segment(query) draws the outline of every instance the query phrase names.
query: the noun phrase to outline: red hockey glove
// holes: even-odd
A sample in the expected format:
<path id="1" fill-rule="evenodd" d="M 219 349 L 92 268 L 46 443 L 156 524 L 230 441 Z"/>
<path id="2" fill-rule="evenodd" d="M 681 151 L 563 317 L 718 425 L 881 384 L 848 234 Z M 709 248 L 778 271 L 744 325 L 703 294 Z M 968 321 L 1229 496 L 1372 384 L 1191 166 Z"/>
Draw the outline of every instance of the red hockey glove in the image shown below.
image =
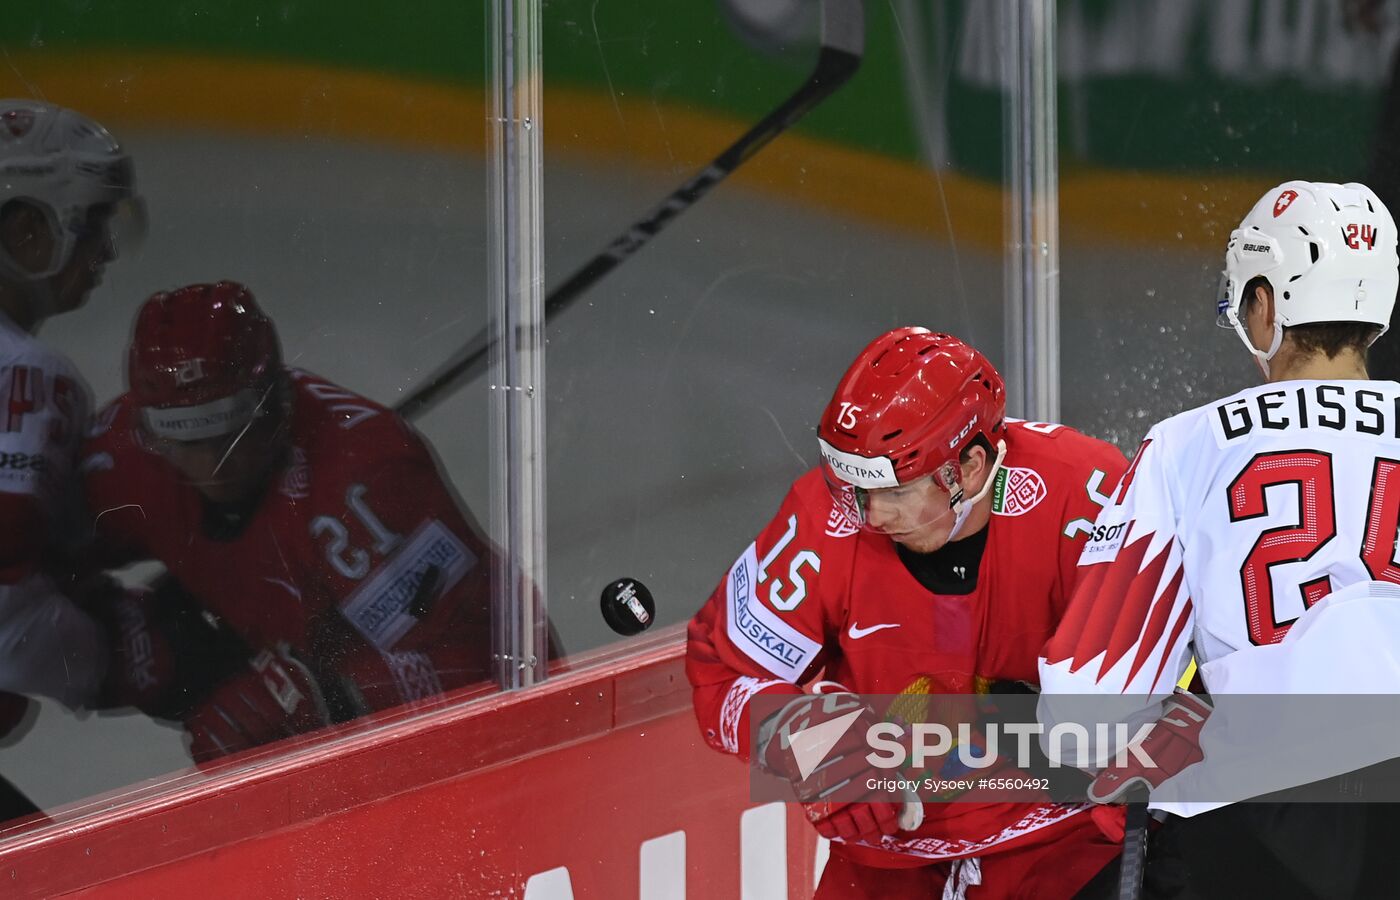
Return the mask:
<path id="1" fill-rule="evenodd" d="M 101 609 L 110 640 L 109 666 L 98 708 L 131 706 L 154 716 L 162 705 L 160 701 L 176 679 L 175 651 L 167 635 L 153 625 L 153 592 L 139 589 L 124 590 L 118 589 L 107 597 Z"/>
<path id="2" fill-rule="evenodd" d="M 917 827 L 922 820 L 922 805 L 916 802 L 865 801 L 859 798 L 880 794 L 864 787 L 868 779 L 888 775 L 873 768 L 864 758 L 869 751 L 865 741 L 866 730 L 878 722 L 873 713 L 856 695 L 843 691 L 797 697 L 759 726 L 759 763 L 765 770 L 787 779 L 819 834 L 830 839 L 878 844 L 882 836 Z M 854 715 L 855 719 L 818 765 L 804 778 L 792 745 L 792 735 Z M 833 800 L 829 796 L 838 790 L 851 799 Z"/>
<path id="3" fill-rule="evenodd" d="M 1178 689 L 1163 704 L 1163 714 L 1140 745 L 1139 750 L 1156 764 L 1155 768 L 1147 767 L 1130 752 L 1123 766 L 1111 766 L 1101 771 L 1089 786 L 1088 798 L 1097 803 L 1111 803 L 1119 801 L 1130 791 L 1141 788 L 1149 791 L 1204 757 L 1199 745 L 1201 730 L 1214 708 L 1205 698 Z"/>
<path id="4" fill-rule="evenodd" d="M 183 722 L 191 741 L 190 752 L 197 763 L 328 725 L 332 722 L 325 701 L 311 671 L 294 656 L 287 644 L 280 644 L 273 650 L 265 650 L 249 661 L 248 668 L 224 681 Z"/>
<path id="5" fill-rule="evenodd" d="M 109 665 L 97 708 L 134 707 L 151 717 L 179 721 L 191 712 L 195 704 L 226 679 L 246 668 L 249 649 L 239 638 L 210 618 L 172 579 L 163 578 L 150 588 L 124 588 L 110 580 L 90 580 L 85 586 L 84 607 L 104 625 L 108 635 Z"/>

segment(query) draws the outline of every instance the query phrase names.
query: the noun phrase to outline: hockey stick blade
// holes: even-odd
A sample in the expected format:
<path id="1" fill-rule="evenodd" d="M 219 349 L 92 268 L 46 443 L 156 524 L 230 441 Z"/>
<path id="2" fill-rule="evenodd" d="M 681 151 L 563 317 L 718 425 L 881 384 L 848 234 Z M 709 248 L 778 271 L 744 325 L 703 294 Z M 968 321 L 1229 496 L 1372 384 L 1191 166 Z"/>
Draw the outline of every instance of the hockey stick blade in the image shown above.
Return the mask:
<path id="1" fill-rule="evenodd" d="M 664 229 L 746 161 L 847 82 L 860 67 L 864 45 L 864 13 L 862 0 L 821 0 L 821 48 L 815 68 L 801 87 L 705 167 L 639 220 L 632 224 L 590 261 L 547 294 L 544 305 L 545 321 L 550 320 Z M 393 408 L 410 420 L 431 410 L 450 390 L 479 376 L 486 368 L 488 354 L 493 344 L 488 329 L 483 328 L 418 388 Z"/>

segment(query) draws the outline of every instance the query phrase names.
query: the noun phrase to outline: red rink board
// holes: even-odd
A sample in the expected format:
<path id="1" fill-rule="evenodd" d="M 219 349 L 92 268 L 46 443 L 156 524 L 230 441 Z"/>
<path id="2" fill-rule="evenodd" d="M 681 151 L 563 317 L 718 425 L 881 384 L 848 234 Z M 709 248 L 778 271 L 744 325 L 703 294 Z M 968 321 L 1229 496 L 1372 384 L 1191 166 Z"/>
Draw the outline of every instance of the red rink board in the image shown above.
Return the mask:
<path id="1" fill-rule="evenodd" d="M 793 806 L 748 816 L 749 855 L 741 853 L 741 820 L 750 806 L 745 768 L 703 746 L 695 725 L 682 668 L 683 644 L 669 639 L 661 647 L 618 661 L 567 674 L 536 688 L 418 717 L 392 713 L 330 745 L 311 747 L 252 766 L 238 762 L 217 776 L 194 775 L 178 792 L 150 792 L 112 811 L 81 817 L 58 815 L 55 824 L 15 837 L 0 850 L 0 886 L 5 896 L 187 897 L 524 897 L 528 878 L 561 867 L 532 886 L 531 900 L 557 900 L 565 883 L 575 898 L 640 898 L 642 842 L 662 838 L 671 851 L 662 862 L 683 859 L 685 898 L 741 898 L 740 878 L 771 885 L 785 867 L 789 898 L 809 897 L 816 837 Z M 651 864 L 648 896 L 680 897 L 681 873 Z"/>

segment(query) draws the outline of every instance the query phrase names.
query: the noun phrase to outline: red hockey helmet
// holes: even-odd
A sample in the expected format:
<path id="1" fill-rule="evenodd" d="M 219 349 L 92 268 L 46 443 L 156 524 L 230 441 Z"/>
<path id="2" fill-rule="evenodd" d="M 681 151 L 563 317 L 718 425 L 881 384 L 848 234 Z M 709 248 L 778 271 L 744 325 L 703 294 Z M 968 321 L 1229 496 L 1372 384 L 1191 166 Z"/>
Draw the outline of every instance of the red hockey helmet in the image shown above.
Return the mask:
<path id="1" fill-rule="evenodd" d="M 998 441 L 1004 429 L 1005 391 L 1002 376 L 980 352 L 952 336 L 917 327 L 904 327 L 882 334 L 860 354 L 841 379 L 818 427 L 823 466 L 830 484 L 839 495 L 860 501 L 867 491 L 901 487 L 932 475 L 950 495 L 950 504 L 956 513 L 962 504 L 960 454 L 980 437 L 1000 456 Z M 857 511 L 863 524 L 865 504 L 857 501 Z"/>
<path id="2" fill-rule="evenodd" d="M 202 441 L 242 431 L 257 415 L 269 411 L 281 362 L 280 344 L 273 323 L 264 315 L 246 286 L 223 280 L 215 284 L 196 284 L 152 295 L 139 310 L 128 358 L 128 375 L 131 397 L 142 410 L 143 425 L 152 437 L 166 441 Z"/>

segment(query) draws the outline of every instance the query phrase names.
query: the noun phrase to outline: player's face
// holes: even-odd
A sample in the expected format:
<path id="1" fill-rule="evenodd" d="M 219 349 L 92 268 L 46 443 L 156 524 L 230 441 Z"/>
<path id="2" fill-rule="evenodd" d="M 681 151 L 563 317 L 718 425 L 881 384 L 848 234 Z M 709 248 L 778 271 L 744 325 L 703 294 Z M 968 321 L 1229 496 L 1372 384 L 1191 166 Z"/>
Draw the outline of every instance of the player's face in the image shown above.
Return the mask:
<path id="1" fill-rule="evenodd" d="M 955 515 L 951 507 L 951 494 L 934 476 L 927 476 L 907 484 L 891 488 L 873 489 L 866 492 L 864 503 L 866 521 L 870 527 L 884 534 L 913 552 L 926 553 L 935 551 L 947 543 L 955 522 Z"/>
<path id="2" fill-rule="evenodd" d="M 913 552 L 928 553 L 938 550 L 948 542 L 957 523 L 957 513 L 952 507 L 952 495 L 961 488 L 966 516 L 962 534 L 972 534 L 986 524 L 990 502 L 980 495 L 992 470 L 984 448 L 976 446 L 970 448 L 959 466 L 948 465 L 936 475 L 929 475 L 898 487 L 857 491 L 866 527 L 884 534 Z M 969 507 L 972 499 L 981 497 Z"/>
<path id="3" fill-rule="evenodd" d="M 194 441 L 159 440 L 155 442 L 155 450 L 179 472 L 183 479 L 213 503 L 236 503 L 250 499 L 261 492 L 282 458 L 286 443 L 283 413 L 256 416 L 244 429 L 229 435 Z"/>
<path id="4" fill-rule="evenodd" d="M 84 225 L 78 234 L 70 261 L 52 277 L 56 314 L 80 308 L 94 288 L 100 284 L 103 270 L 116 256 L 109 224 L 114 211 L 112 206 L 105 204 L 89 208 Z"/>

